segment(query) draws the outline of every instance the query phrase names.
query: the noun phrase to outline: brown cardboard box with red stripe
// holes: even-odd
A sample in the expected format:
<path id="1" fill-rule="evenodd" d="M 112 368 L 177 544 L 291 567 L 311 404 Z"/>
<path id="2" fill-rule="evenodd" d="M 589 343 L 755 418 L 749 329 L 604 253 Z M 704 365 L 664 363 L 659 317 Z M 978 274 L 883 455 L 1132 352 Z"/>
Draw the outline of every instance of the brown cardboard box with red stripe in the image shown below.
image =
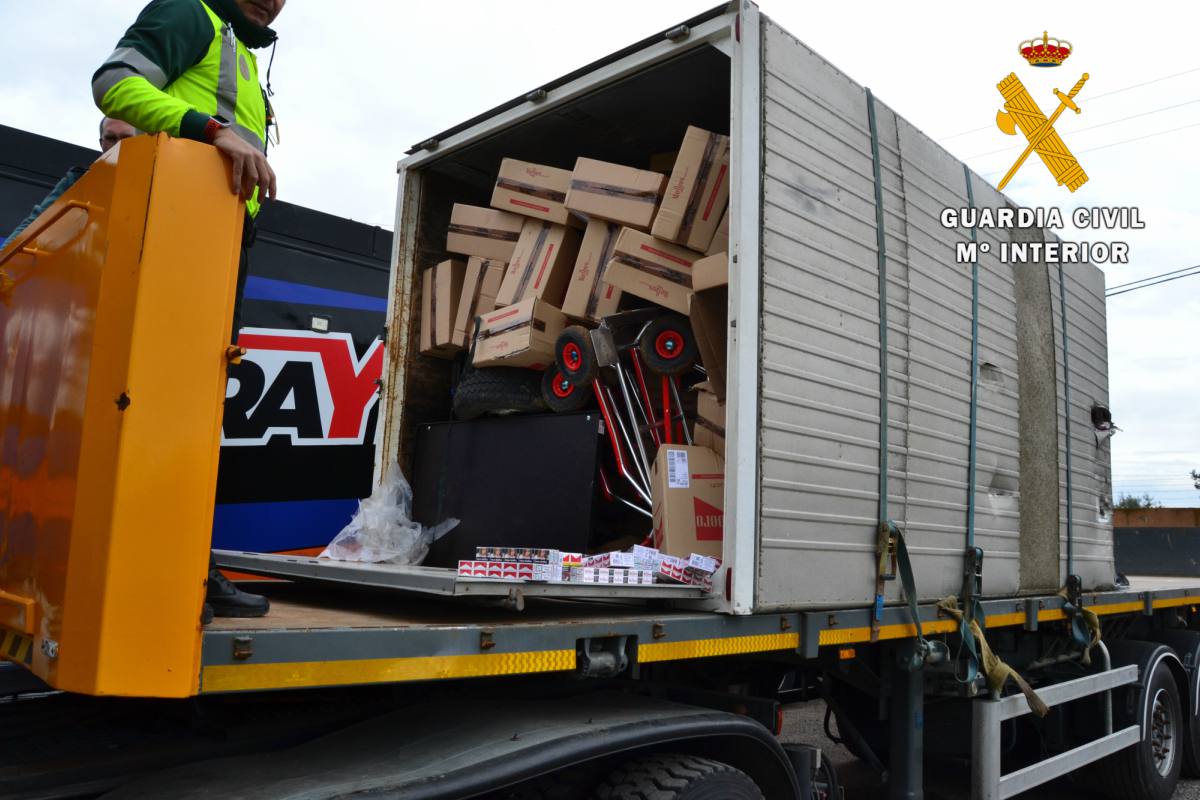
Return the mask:
<path id="1" fill-rule="evenodd" d="M 621 290 L 684 314 L 688 314 L 688 299 L 691 294 L 692 270 L 694 262 L 701 256 L 685 248 L 628 227 L 622 230 L 603 275 L 603 280 Z"/>
<path id="2" fill-rule="evenodd" d="M 721 558 L 723 553 L 724 462 L 712 449 L 696 446 L 664 444 L 659 448 L 652 473 L 653 536 L 655 546 L 664 554 L 687 560 L 692 553 Z"/>
<path id="3" fill-rule="evenodd" d="M 729 251 L 729 207 L 727 206 L 718 224 L 716 232 L 709 246 L 705 251 L 707 254 L 711 254 Z"/>
<path id="4" fill-rule="evenodd" d="M 604 269 L 614 251 L 621 229 L 621 225 L 603 220 L 596 219 L 589 222 L 584 232 L 562 308 L 569 317 L 596 322 L 617 310 L 622 291 L 602 280 Z"/>
<path id="5" fill-rule="evenodd" d="M 729 185 L 729 138 L 694 126 L 688 126 L 651 230 L 653 236 L 683 245 L 704 253 L 713 239 L 728 201 Z"/>
<path id="6" fill-rule="evenodd" d="M 453 342 L 462 348 L 468 347 L 474 328 L 474 318 L 495 309 L 495 301 L 507 267 L 505 262 L 473 256 L 468 259 L 464 276 L 461 295 L 454 325 Z"/>
<path id="7" fill-rule="evenodd" d="M 556 308 L 536 298 L 530 298 L 519 303 L 481 315 L 479 331 L 474 340 L 473 364 L 478 367 L 489 366 L 507 366 L 543 369 L 554 362 L 554 348 L 557 337 L 567 323 L 566 317 Z"/>
<path id="8" fill-rule="evenodd" d="M 579 246 L 579 232 L 562 225 L 529 218 L 524 225 L 496 299 L 497 306 L 508 306 L 529 298 L 539 298 L 556 307 L 561 306 Z"/>
<path id="9" fill-rule="evenodd" d="M 693 442 L 698 446 L 707 447 L 717 453 L 721 458 L 725 458 L 725 404 L 713 393 L 706 391 L 697 391 L 697 408 L 693 432 Z"/>
<path id="10" fill-rule="evenodd" d="M 565 204 L 568 209 L 590 220 L 598 218 L 649 231 L 668 176 L 664 174 L 586 158 L 579 158 L 576 162 Z"/>
<path id="11" fill-rule="evenodd" d="M 466 265 L 460 260 L 450 259 L 424 271 L 422 275 L 422 310 L 420 322 L 420 350 L 421 354 L 442 358 L 451 358 L 463 348 L 453 337 L 453 329 L 461 294 Z"/>
<path id="12" fill-rule="evenodd" d="M 572 171 L 508 158 L 504 158 L 502 162 L 490 203 L 494 208 L 558 224 L 570 224 L 571 218 L 565 204 L 566 196 L 571 181 Z"/>
<path id="13" fill-rule="evenodd" d="M 710 386 L 717 399 L 724 402 L 726 390 L 726 361 L 728 318 L 728 253 L 721 252 L 699 259 L 693 266 L 693 292 L 689 299 L 688 313 L 702 364 L 705 368 Z"/>
<path id="14" fill-rule="evenodd" d="M 494 259 L 506 262 L 510 262 L 526 218 L 518 215 L 494 209 L 455 203 L 452 208 L 447 237 L 446 250 L 451 253 Z"/>

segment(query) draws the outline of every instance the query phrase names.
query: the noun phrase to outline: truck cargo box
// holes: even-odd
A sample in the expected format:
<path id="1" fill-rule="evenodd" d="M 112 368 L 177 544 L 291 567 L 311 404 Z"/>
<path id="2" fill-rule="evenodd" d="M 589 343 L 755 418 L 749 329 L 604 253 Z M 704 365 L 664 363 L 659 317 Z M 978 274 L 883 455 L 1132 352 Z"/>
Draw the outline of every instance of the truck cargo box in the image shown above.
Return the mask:
<path id="1" fill-rule="evenodd" d="M 713 10 L 669 36 L 654 37 L 419 144 L 400 165 L 380 461 L 410 459 L 416 426 L 447 417 L 449 370 L 416 353 L 420 271 L 445 258 L 445 233 L 453 203 L 487 205 L 502 158 L 515 158 L 567 169 L 581 156 L 647 169 L 652 155 L 676 149 L 689 124 L 731 136 L 729 325 L 724 560 L 732 573 L 720 608 L 733 612 L 867 605 L 874 593 L 876 540 L 881 510 L 905 531 L 922 601 L 958 592 L 968 541 L 983 549 L 983 592 L 992 596 L 1051 591 L 1064 583 L 1069 565 L 1089 589 L 1110 585 L 1113 577 L 1108 449 L 1093 435 L 1092 408 L 1107 406 L 1103 276 L 1094 266 L 1007 265 L 986 254 L 978 264 L 978 316 L 972 316 L 972 265 L 956 263 L 954 245 L 972 235 L 968 229 L 947 230 L 937 218 L 944 207 L 1002 207 L 1011 202 L 909 123 L 749 4 Z M 972 337 L 978 346 L 975 453 L 971 453 Z M 888 582 L 888 601 L 899 600 L 899 582 Z"/>

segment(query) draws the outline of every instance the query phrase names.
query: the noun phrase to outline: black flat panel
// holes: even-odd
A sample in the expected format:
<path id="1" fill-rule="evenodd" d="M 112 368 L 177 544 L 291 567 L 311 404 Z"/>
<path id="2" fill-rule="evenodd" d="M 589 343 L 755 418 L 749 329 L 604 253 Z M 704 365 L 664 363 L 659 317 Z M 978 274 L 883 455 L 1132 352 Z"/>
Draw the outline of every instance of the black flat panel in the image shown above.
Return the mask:
<path id="1" fill-rule="evenodd" d="M 455 566 L 458 560 L 473 558 L 476 545 L 546 547 L 577 552 L 585 550 L 589 538 L 599 433 L 598 414 L 522 416 L 422 425 L 418 430 L 413 482 L 415 519 L 429 525 L 450 517 L 460 518 L 460 524 L 433 546 L 425 564 L 435 566 Z"/>

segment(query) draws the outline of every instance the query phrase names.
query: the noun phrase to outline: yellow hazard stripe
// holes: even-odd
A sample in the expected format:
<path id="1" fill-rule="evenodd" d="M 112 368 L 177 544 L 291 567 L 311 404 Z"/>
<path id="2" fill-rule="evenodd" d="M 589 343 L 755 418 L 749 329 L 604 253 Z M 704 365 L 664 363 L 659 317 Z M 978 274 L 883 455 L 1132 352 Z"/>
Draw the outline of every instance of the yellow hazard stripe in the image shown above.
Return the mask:
<path id="1" fill-rule="evenodd" d="M 870 641 L 870 629 L 866 627 L 821 630 L 818 636 L 819 646 L 828 646 Z M 1145 604 L 1141 600 L 1118 603 L 1088 605 L 1089 609 L 1102 616 L 1143 611 Z M 988 629 L 1025 624 L 1027 615 L 1023 612 L 987 615 L 986 625 Z M 910 637 L 914 635 L 914 626 L 910 623 L 881 626 L 879 640 Z M 1162 599 L 1151 601 L 1154 609 L 1200 604 L 1200 595 Z M 955 621 L 924 621 L 922 628 L 924 634 L 954 632 L 958 629 Z M 1038 621 L 1061 621 L 1067 618 L 1066 612 L 1061 609 L 1048 609 L 1037 612 Z"/>
<path id="2" fill-rule="evenodd" d="M 487 654 L 327 661 L 216 665 L 206 666 L 201 670 L 201 692 L 220 692 L 414 681 L 510 675 L 573 670 L 576 665 L 576 652 L 571 650 L 562 650 Z"/>
<path id="3" fill-rule="evenodd" d="M 33 643 L 33 638 L 11 631 L 4 631 L 0 639 L 0 658 L 23 664 L 28 663 Z"/>
<path id="4" fill-rule="evenodd" d="M 780 650 L 797 650 L 800 645 L 800 637 L 798 633 L 771 634 L 689 640 L 674 642 L 657 642 L 638 644 L 638 663 L 646 663 L 701 658 Z"/>

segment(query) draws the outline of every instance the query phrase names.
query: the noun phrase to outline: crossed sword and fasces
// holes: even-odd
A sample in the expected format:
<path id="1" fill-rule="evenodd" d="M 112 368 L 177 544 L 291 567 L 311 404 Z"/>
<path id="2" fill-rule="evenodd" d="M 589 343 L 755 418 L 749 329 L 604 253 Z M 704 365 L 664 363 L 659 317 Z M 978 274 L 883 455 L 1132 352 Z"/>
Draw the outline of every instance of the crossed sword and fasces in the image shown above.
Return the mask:
<path id="1" fill-rule="evenodd" d="M 1059 185 L 1065 185 L 1072 193 L 1088 180 L 1087 175 L 1053 128 L 1057 119 L 1067 107 L 1077 114 L 1082 112 L 1073 100 L 1089 77 L 1085 72 L 1067 95 L 1054 88 L 1060 103 L 1048 120 L 1015 74 L 1011 74 L 996 85 L 1005 100 L 1004 110 L 997 112 L 996 124 L 1005 134 L 1014 135 L 1018 126 L 1029 144 L 998 185 L 1001 191 L 1032 152 L 1036 151 Z"/>

